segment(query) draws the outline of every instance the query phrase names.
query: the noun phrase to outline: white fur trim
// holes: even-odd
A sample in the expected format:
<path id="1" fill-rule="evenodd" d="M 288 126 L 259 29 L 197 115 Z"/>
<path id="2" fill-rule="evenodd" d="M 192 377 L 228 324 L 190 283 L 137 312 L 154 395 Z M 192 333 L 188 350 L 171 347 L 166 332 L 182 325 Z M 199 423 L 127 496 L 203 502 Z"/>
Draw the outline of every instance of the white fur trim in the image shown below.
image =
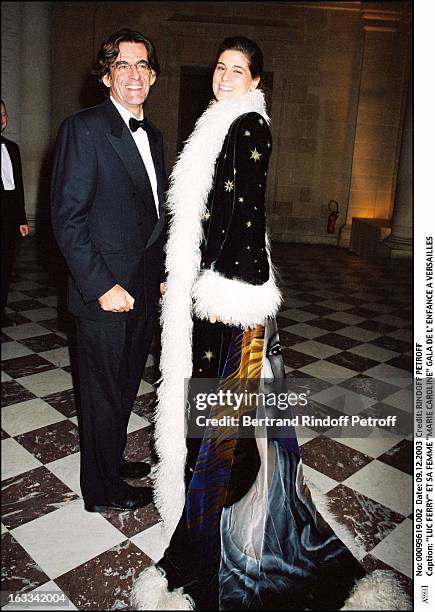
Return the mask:
<path id="1" fill-rule="evenodd" d="M 220 320 L 226 324 L 242 326 L 246 329 L 264 323 L 265 319 L 276 314 L 281 303 L 281 295 L 272 275 L 267 282 L 261 285 L 252 285 L 242 281 L 225 278 L 217 272 L 212 270 L 206 270 L 196 282 L 193 289 L 194 311 L 197 316 L 202 319 L 209 319 L 212 314 L 218 315 Z"/>
<path id="2" fill-rule="evenodd" d="M 359 544 L 354 535 L 348 527 L 342 523 L 339 519 L 330 509 L 330 501 L 324 493 L 311 481 L 307 478 L 304 478 L 310 491 L 311 497 L 316 509 L 319 513 L 332 529 L 336 535 L 358 560 L 362 560 L 367 553 L 361 545 Z"/>
<path id="3" fill-rule="evenodd" d="M 199 119 L 172 172 L 168 194 L 168 208 L 171 215 L 166 253 L 166 264 L 168 275 L 162 309 L 162 338 L 161 367 L 162 381 L 158 389 L 158 400 L 155 418 L 155 432 L 156 450 L 160 460 L 154 476 L 154 500 L 167 534 L 172 535 L 182 513 L 185 498 L 184 481 L 184 468 L 186 457 L 186 447 L 184 435 L 185 415 L 184 384 L 190 378 L 192 370 L 192 289 L 199 273 L 201 256 L 200 247 L 202 236 L 201 220 L 213 182 L 214 166 L 230 126 L 237 117 L 248 112 L 258 112 L 269 122 L 265 109 L 264 95 L 259 89 L 232 100 L 224 100 L 212 103 Z"/>
<path id="4" fill-rule="evenodd" d="M 189 596 L 184 593 L 182 587 L 169 592 L 167 580 L 163 572 L 152 566 L 141 573 L 134 584 L 131 599 L 133 609 L 138 610 L 194 610 L 193 600 Z"/>
<path id="5" fill-rule="evenodd" d="M 400 584 L 393 572 L 384 570 L 376 570 L 357 582 L 350 594 L 341 610 L 372 610 L 376 611 L 387 610 L 412 610 L 412 605 L 411 600 Z"/>

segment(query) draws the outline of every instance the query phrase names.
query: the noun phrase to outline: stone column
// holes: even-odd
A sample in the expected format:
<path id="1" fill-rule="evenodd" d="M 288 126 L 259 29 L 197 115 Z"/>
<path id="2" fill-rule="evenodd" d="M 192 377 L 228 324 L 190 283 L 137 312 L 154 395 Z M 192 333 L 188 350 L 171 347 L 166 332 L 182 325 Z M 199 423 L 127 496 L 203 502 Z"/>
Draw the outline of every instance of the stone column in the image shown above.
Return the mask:
<path id="1" fill-rule="evenodd" d="M 21 25 L 22 7 L 20 2 L 2 2 L 1 9 L 2 26 L 1 29 L 1 62 L 2 96 L 5 102 L 8 114 L 8 126 L 5 132 L 5 136 L 19 144 L 21 143 L 20 125 L 21 107 L 20 82 L 21 82 L 21 46 L 22 34 Z"/>
<path id="2" fill-rule="evenodd" d="M 50 142 L 51 91 L 50 68 L 51 64 L 50 31 L 51 9 L 50 2 L 24 2 L 16 4 L 21 4 L 22 18 L 21 53 L 21 84 L 20 88 L 21 102 L 20 127 L 21 133 L 21 146 L 26 203 L 26 211 L 31 229 L 46 221 L 48 208 L 48 192 L 49 172 L 47 159 Z"/>
<path id="3" fill-rule="evenodd" d="M 394 194 L 398 171 L 398 152 L 402 138 L 402 120 L 403 104 L 406 98 L 409 82 L 411 19 L 408 3 L 403 3 L 403 8 L 398 11 L 387 11 L 384 3 L 361 2 L 360 14 L 361 38 L 361 56 L 359 93 L 352 162 L 351 179 L 345 225 L 341 233 L 340 246 L 348 247 L 353 217 L 385 221 L 390 220 L 394 206 Z"/>
<path id="4" fill-rule="evenodd" d="M 412 176 L 412 124 L 413 102 L 412 79 L 409 88 L 400 153 L 400 157 L 394 208 L 391 224 L 392 228 L 390 236 L 384 241 L 384 245 L 390 249 L 391 257 L 412 257 L 412 205 L 413 199 Z"/>

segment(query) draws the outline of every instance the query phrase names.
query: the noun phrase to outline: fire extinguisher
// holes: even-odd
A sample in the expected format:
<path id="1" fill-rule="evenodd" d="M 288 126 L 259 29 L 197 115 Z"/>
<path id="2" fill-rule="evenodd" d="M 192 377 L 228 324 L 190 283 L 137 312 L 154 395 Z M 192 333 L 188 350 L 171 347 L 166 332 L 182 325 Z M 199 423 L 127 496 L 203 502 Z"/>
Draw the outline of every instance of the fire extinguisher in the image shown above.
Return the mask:
<path id="1" fill-rule="evenodd" d="M 330 212 L 328 217 L 327 226 L 327 233 L 333 234 L 335 232 L 336 222 L 339 215 L 339 206 L 337 200 L 330 200 L 328 206 Z"/>

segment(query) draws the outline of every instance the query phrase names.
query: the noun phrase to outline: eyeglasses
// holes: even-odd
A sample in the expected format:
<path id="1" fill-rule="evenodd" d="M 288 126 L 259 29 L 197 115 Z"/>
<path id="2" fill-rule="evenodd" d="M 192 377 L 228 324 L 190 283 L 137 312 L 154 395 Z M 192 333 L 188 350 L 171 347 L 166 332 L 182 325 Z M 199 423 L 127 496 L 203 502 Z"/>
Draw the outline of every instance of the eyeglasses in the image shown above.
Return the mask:
<path id="1" fill-rule="evenodd" d="M 150 64 L 145 60 L 141 60 L 134 64 L 129 64 L 128 62 L 122 61 L 115 62 L 113 65 L 116 70 L 120 73 L 126 73 L 130 71 L 134 66 L 140 74 L 145 73 L 151 69 Z"/>

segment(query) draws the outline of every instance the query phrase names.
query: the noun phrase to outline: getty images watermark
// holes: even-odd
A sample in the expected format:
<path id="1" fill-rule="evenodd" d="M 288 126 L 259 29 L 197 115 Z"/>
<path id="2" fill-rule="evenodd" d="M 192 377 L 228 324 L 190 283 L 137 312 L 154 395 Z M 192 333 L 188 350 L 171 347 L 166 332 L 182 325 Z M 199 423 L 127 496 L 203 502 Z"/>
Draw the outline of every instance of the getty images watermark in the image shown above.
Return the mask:
<path id="1" fill-rule="evenodd" d="M 319 433 L 326 433 L 334 438 L 402 435 L 407 435 L 413 430 L 412 411 L 378 401 L 380 395 L 384 397 L 386 383 L 379 383 L 379 389 L 373 379 L 368 379 L 361 389 L 349 389 L 333 380 L 318 392 L 305 388 L 306 380 L 285 379 L 276 381 L 261 379 L 232 379 L 223 381 L 216 379 L 191 379 L 186 386 L 188 413 L 186 435 L 193 438 L 229 436 L 234 437 L 288 437 L 296 427 L 298 437 L 309 437 L 313 430 Z M 389 381 L 388 391 L 393 392 L 403 387 L 403 379 L 399 385 Z"/>

